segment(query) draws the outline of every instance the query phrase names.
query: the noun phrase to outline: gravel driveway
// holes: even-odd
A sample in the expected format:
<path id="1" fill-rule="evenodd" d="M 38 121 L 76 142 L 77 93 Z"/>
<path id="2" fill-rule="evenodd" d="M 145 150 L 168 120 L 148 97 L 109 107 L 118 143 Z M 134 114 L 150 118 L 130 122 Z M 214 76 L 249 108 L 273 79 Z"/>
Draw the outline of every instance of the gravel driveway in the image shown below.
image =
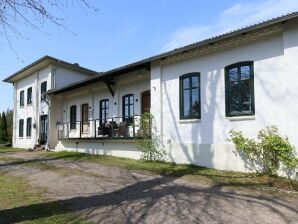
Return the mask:
<path id="1" fill-rule="evenodd" d="M 47 188 L 46 197 L 50 198 L 50 202 L 39 205 L 47 206 L 58 205 L 62 207 L 60 213 L 75 212 L 85 219 L 98 223 L 210 223 L 214 224 L 221 223 L 279 223 L 298 223 L 298 196 L 271 195 L 260 191 L 230 191 L 217 186 L 209 186 L 190 183 L 180 178 L 167 177 L 141 172 L 132 172 L 125 169 L 108 167 L 92 163 L 68 161 L 44 158 L 33 153 L 17 153 L 8 156 L 20 157 L 30 161 L 38 161 L 56 167 L 55 171 L 43 170 L 26 166 L 22 162 L 18 163 L 1 162 L 0 169 L 5 170 L 14 175 L 27 177 L 32 185 Z M 23 207 L 0 211 L 0 218 L 19 209 L 21 213 Z M 15 222 L 26 221 L 26 216 L 15 217 Z M 36 219 L 44 216 L 40 214 Z"/>

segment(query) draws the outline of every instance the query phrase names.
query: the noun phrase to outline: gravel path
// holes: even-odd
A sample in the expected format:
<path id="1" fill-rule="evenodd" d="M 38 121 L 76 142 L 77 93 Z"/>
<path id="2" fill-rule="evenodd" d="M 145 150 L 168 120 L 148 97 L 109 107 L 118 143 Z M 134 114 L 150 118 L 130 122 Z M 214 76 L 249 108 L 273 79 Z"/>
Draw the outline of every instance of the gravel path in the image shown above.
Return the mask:
<path id="1" fill-rule="evenodd" d="M 179 178 L 159 176 L 146 173 L 132 172 L 125 169 L 108 167 L 92 163 L 47 159 L 33 153 L 17 153 L 8 155 L 29 160 L 38 160 L 61 169 L 61 173 L 56 171 L 40 170 L 26 166 L 21 163 L 0 162 L 0 170 L 5 170 L 11 174 L 19 176 L 27 176 L 32 186 L 47 187 L 46 197 L 50 198 L 50 202 L 39 205 L 42 206 L 63 205 L 60 213 L 75 212 L 86 219 L 98 223 L 210 223 L 214 224 L 221 223 L 279 223 L 298 223 L 298 196 L 273 196 L 257 191 L 253 192 L 231 191 L 215 186 L 207 186 L 190 183 Z M 8 214 L 22 208 L 14 208 L 9 210 L 0 211 L 0 217 Z M 16 222 L 26 221 L 26 216 L 14 218 Z M 44 216 L 40 214 L 36 219 Z"/>

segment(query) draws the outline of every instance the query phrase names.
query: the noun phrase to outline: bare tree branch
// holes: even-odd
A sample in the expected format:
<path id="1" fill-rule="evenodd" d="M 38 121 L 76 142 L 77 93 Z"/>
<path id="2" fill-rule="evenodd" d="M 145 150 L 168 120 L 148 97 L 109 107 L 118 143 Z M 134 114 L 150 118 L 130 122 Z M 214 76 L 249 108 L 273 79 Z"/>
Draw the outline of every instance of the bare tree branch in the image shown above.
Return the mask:
<path id="1" fill-rule="evenodd" d="M 8 43 L 11 49 L 16 53 L 12 45 L 10 36 L 11 34 L 18 38 L 24 38 L 24 34 L 19 30 L 17 28 L 17 24 L 24 24 L 43 33 L 45 33 L 43 29 L 46 22 L 52 23 L 70 32 L 64 25 L 64 18 L 53 13 L 57 11 L 57 9 L 62 10 L 68 8 L 77 4 L 83 9 L 88 9 L 96 12 L 99 10 L 89 4 L 87 0 L 0 0 L 0 35 L 4 36 Z"/>

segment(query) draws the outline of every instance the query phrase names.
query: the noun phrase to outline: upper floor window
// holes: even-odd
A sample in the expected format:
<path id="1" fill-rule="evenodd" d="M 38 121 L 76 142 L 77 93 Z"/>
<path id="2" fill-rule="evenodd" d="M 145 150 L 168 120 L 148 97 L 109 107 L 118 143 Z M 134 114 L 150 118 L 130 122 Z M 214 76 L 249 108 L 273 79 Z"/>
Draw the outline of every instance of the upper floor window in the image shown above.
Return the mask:
<path id="1" fill-rule="evenodd" d="M 27 137 L 31 137 L 32 127 L 32 118 L 30 117 L 31 118 L 27 118 L 27 121 L 26 134 Z"/>
<path id="2" fill-rule="evenodd" d="M 47 86 L 47 82 L 45 81 L 46 82 L 42 82 L 41 85 L 41 101 L 42 101 L 46 100 L 46 96 Z"/>
<path id="3" fill-rule="evenodd" d="M 134 98 L 133 94 L 128 94 L 123 96 L 122 103 L 123 120 L 128 123 L 132 123 L 133 122 L 133 118 L 132 118 L 134 114 Z"/>
<path id="4" fill-rule="evenodd" d="M 27 105 L 33 104 L 32 103 L 32 87 L 31 87 L 27 89 Z"/>
<path id="5" fill-rule="evenodd" d="M 191 74 L 187 74 L 180 77 L 180 119 L 200 119 L 201 115 L 200 96 L 200 73 L 189 73 Z"/>
<path id="6" fill-rule="evenodd" d="M 100 124 L 102 124 L 106 123 L 106 121 L 109 115 L 109 100 L 107 99 L 103 99 L 105 100 L 101 100 L 100 103 Z"/>
<path id="7" fill-rule="evenodd" d="M 24 105 L 24 90 L 20 91 L 20 106 L 23 107 Z"/>
<path id="8" fill-rule="evenodd" d="M 76 129 L 77 115 L 77 107 L 78 106 L 74 105 L 70 107 L 70 129 L 72 130 Z"/>
<path id="9" fill-rule="evenodd" d="M 253 62 L 243 62 L 231 65 L 225 68 L 225 72 L 226 102 L 226 116 L 234 116 L 253 115 L 255 114 L 254 99 L 254 73 Z"/>
<path id="10" fill-rule="evenodd" d="M 19 121 L 19 137 L 23 137 L 24 129 L 24 121 L 25 120 L 21 119 Z"/>

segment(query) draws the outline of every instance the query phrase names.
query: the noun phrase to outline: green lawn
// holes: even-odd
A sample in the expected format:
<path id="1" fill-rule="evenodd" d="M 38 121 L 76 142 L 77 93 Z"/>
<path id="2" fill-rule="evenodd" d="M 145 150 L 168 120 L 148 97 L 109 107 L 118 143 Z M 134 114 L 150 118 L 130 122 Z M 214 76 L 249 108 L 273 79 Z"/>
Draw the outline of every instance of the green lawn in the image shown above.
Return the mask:
<path id="1" fill-rule="evenodd" d="M 60 152 L 41 153 L 48 157 L 64 159 L 66 160 L 81 161 L 97 163 L 108 166 L 126 168 L 124 169 L 147 171 L 163 175 L 179 177 L 182 177 L 192 181 L 208 184 L 229 187 L 256 188 L 277 189 L 298 192 L 298 182 L 279 177 L 276 178 L 266 175 L 251 173 L 247 173 L 227 171 L 223 171 L 207 168 L 192 165 L 168 163 L 164 162 L 149 162 L 109 156 L 93 155 L 83 153 L 69 152 L 64 151 Z"/>
<path id="2" fill-rule="evenodd" d="M 1 145 L 0 146 L 0 153 L 12 153 L 22 151 L 27 151 L 25 149 L 17 148 L 6 147 Z"/>
<path id="3" fill-rule="evenodd" d="M 68 205 L 56 204 L 51 204 L 50 202 L 48 206 L 41 206 L 49 201 L 42 196 L 43 192 L 44 194 L 45 189 L 30 186 L 24 178 L 12 176 L 6 174 L 2 171 L 0 174 L 0 211 L 7 210 L 9 215 L 0 217 L 3 223 L 11 223 L 17 217 L 23 217 L 19 220 L 27 220 L 22 223 L 40 224 L 45 223 L 85 223 L 87 222 L 80 221 L 77 216 L 71 213 L 67 213 L 61 214 L 62 208 Z"/>

